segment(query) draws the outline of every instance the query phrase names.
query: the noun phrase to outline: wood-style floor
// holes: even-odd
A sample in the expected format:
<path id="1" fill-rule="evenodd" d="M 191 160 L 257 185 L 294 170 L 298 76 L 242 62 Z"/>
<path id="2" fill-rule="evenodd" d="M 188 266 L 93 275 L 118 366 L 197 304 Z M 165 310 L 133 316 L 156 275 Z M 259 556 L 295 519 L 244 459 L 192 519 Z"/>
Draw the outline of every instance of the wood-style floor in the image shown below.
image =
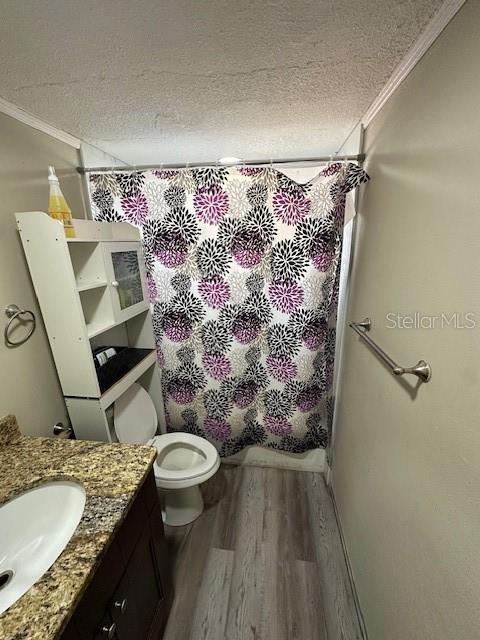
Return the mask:
<path id="1" fill-rule="evenodd" d="M 264 468 L 223 465 L 215 476 L 202 486 L 206 510 L 191 526 L 180 528 L 166 528 L 171 552 L 175 557 L 174 577 L 175 598 L 163 640 L 358 640 L 362 638 L 331 500 L 320 474 Z"/>

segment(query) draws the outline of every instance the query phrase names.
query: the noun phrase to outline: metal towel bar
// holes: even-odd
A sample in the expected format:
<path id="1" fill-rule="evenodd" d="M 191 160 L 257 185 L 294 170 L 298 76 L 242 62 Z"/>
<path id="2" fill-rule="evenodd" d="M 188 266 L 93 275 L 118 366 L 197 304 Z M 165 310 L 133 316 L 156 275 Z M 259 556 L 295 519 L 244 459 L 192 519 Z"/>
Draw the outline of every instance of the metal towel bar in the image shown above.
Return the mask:
<path id="1" fill-rule="evenodd" d="M 9 319 L 4 329 L 4 339 L 7 346 L 12 347 L 18 346 L 23 344 L 31 337 L 35 330 L 36 326 L 36 319 L 34 314 L 32 311 L 19 308 L 16 304 L 10 304 L 5 309 L 5 314 Z M 31 321 L 31 327 L 25 336 L 19 340 L 15 341 L 11 340 L 9 336 L 9 331 L 14 320 L 21 319 L 25 315 L 29 316 Z"/>
<path id="2" fill-rule="evenodd" d="M 383 349 L 375 343 L 373 339 L 367 334 L 371 327 L 371 321 L 368 317 L 360 322 L 350 322 L 349 325 L 368 345 L 390 368 L 395 375 L 400 376 L 406 374 L 414 374 L 424 382 L 428 382 L 431 378 L 431 366 L 422 359 L 414 367 L 401 367 L 387 355 Z"/>

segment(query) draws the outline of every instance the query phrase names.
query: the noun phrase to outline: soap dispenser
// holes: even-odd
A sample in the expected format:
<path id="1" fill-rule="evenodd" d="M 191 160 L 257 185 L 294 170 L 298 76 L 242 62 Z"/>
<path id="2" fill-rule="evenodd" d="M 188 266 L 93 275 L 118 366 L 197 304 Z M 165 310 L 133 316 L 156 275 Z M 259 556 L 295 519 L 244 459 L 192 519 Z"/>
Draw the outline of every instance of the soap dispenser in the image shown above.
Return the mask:
<path id="1" fill-rule="evenodd" d="M 71 238 L 75 237 L 75 230 L 74 228 L 71 210 L 66 201 L 60 188 L 58 177 L 56 175 L 54 166 L 49 166 L 48 180 L 50 187 L 48 210 L 49 215 L 53 218 L 62 222 L 64 229 L 65 235 L 67 238 Z"/>

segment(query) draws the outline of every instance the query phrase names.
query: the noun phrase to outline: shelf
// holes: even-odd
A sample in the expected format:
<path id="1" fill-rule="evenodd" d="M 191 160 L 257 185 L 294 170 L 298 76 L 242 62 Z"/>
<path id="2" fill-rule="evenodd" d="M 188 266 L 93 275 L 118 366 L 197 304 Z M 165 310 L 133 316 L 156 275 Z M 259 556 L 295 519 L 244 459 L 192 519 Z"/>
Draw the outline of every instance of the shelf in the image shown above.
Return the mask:
<path id="1" fill-rule="evenodd" d="M 86 325 L 88 338 L 91 339 L 101 334 L 106 332 L 115 327 L 126 323 L 127 321 L 140 315 L 148 311 L 149 307 L 148 302 L 145 305 L 131 313 L 129 317 L 122 318 L 117 321 L 110 321 L 103 323 L 90 323 Z"/>
<path id="2" fill-rule="evenodd" d="M 125 222 L 119 223 L 111 223 L 99 222 L 74 218 L 72 222 L 75 230 L 76 237 L 72 238 L 66 238 L 67 244 L 109 241 L 130 241 L 138 242 L 140 238 L 139 230 L 133 226 Z"/>
<path id="3" fill-rule="evenodd" d="M 77 438 L 105 441 L 112 440 L 106 409 L 137 380 L 145 388 L 153 399 L 159 418 L 164 414 L 163 397 L 156 362 L 155 340 L 147 292 L 139 229 L 126 223 L 112 223 L 73 219 L 76 238 L 65 238 L 62 224 L 40 210 L 15 214 L 21 240 L 49 339 L 51 349 L 72 424 Z M 143 351 L 125 363 L 119 360 L 111 371 L 104 371 L 104 378 L 95 366 L 91 349 L 112 345 Z M 124 262 L 138 268 L 143 294 L 141 302 L 133 303 L 141 296 L 125 293 L 131 286 L 125 286 L 121 297 L 111 283 L 123 275 L 118 265 Z M 130 260 L 134 258 L 133 251 L 137 256 L 137 265 Z"/>
<path id="4" fill-rule="evenodd" d="M 89 340 L 111 329 L 120 324 L 123 324 L 123 321 L 119 322 L 110 322 L 103 325 L 99 324 L 95 324 L 87 325 L 87 333 Z"/>
<path id="5" fill-rule="evenodd" d="M 148 355 L 124 376 L 110 387 L 105 393 L 101 395 L 99 400 L 101 408 L 105 410 L 119 397 L 146 371 L 156 362 L 156 351 L 153 349 Z"/>
<path id="6" fill-rule="evenodd" d="M 83 282 L 77 283 L 77 291 L 81 292 L 93 289 L 107 286 L 107 281 L 98 281 L 94 282 Z"/>

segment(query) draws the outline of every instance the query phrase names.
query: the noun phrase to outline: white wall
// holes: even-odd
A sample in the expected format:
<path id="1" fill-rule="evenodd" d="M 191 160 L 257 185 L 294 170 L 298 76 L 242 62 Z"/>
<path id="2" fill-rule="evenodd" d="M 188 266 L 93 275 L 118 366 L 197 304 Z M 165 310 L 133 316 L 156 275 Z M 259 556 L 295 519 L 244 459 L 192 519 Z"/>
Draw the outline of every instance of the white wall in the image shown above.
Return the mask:
<path id="1" fill-rule="evenodd" d="M 6 115 L 0 113 L 0 138 L 1 142 L 0 165 L 0 323 L 2 335 L 5 318 L 3 310 L 7 304 L 15 303 L 24 308 L 33 310 L 37 319 L 37 328 L 31 339 L 19 347 L 9 348 L 4 344 L 3 335 L 0 346 L 0 416 L 11 413 L 17 416 L 20 427 L 24 433 L 39 435 L 52 435 L 52 425 L 59 420 L 68 421 L 65 405 L 45 332 L 15 223 L 14 211 L 47 210 L 49 189 L 47 180 L 48 164 L 56 167 L 62 189 L 75 217 L 86 217 L 80 179 L 75 169 L 79 161 L 78 150 Z M 21 336 L 20 330 L 14 335 L 17 339 Z"/>
<path id="2" fill-rule="evenodd" d="M 82 142 L 80 148 L 80 155 L 81 165 L 85 167 L 117 167 L 127 164 L 120 159 L 117 158 L 90 144 Z"/>
<path id="3" fill-rule="evenodd" d="M 350 329 L 346 335 L 343 387 L 338 409 L 333 486 L 359 597 L 370 640 L 476 640 L 480 635 L 480 479 L 479 376 L 480 324 L 472 330 L 449 327 L 430 329 L 389 329 L 385 314 L 421 312 L 430 315 L 473 312 L 480 323 L 480 202 L 479 180 L 480 82 L 480 1 L 469 0 L 366 130 L 365 146 L 371 183 L 364 188 L 360 208 L 348 319 L 359 320 L 368 315 L 374 320 L 371 335 L 401 365 L 413 365 L 421 356 L 432 364 L 432 381 L 414 390 L 416 378 L 399 379 L 392 375 Z"/>

